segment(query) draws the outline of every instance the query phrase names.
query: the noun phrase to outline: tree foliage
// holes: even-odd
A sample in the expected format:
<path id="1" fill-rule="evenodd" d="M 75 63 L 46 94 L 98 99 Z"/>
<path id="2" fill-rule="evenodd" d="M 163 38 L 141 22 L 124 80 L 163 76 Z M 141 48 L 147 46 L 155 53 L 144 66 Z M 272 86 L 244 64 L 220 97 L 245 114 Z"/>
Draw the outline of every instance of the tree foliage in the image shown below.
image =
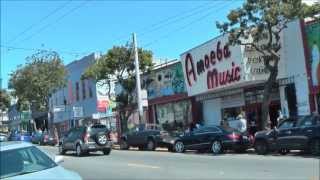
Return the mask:
<path id="1" fill-rule="evenodd" d="M 272 88 L 275 84 L 278 73 L 278 64 L 280 60 L 279 50 L 281 49 L 281 33 L 287 26 L 290 21 L 301 18 L 312 17 L 320 12 L 320 4 L 316 4 L 312 6 L 307 5 L 302 3 L 301 0 L 247 0 L 242 7 L 232 10 L 230 12 L 227 17 L 228 18 L 228 22 L 221 23 L 217 22 L 217 27 L 224 33 L 229 33 L 229 43 L 232 45 L 244 45 L 249 46 L 259 52 L 263 57 L 265 67 L 270 73 L 267 81 L 264 86 L 264 95 L 262 107 L 262 128 L 265 129 L 267 125 L 267 119 L 269 112 L 269 104 L 271 99 L 270 96 Z"/>
<path id="2" fill-rule="evenodd" d="M 135 91 L 136 87 L 135 74 L 135 66 L 133 58 L 133 50 L 131 45 L 127 45 L 123 46 L 115 46 L 111 49 L 105 54 L 101 56 L 97 62 L 87 69 L 82 78 L 94 78 L 97 82 L 107 86 L 109 98 L 112 98 L 110 93 L 112 86 L 112 82 L 114 82 L 121 87 L 121 92 L 117 92 L 114 100 L 115 100 L 117 104 L 117 108 L 120 113 L 122 131 L 127 131 L 127 119 L 132 113 L 135 108 L 136 101 L 134 103 Z M 147 72 L 151 69 L 153 65 L 152 60 L 152 52 L 138 47 L 139 66 L 141 73 Z"/>
<path id="3" fill-rule="evenodd" d="M 14 94 L 18 99 L 18 104 L 21 104 L 20 109 L 24 107 L 25 110 L 25 106 L 28 102 L 33 104 L 35 110 L 40 111 L 47 111 L 49 103 L 48 102 L 50 94 L 57 89 L 62 87 L 66 85 L 65 77 L 67 73 L 62 61 L 57 53 L 52 51 L 40 51 L 26 58 L 26 64 L 18 66 L 18 68 L 13 72 L 11 74 L 9 82 L 9 87 L 14 89 Z"/>
<path id="4" fill-rule="evenodd" d="M 4 111 L 9 108 L 11 99 L 9 93 L 5 90 L 0 89 L 0 111 Z"/>

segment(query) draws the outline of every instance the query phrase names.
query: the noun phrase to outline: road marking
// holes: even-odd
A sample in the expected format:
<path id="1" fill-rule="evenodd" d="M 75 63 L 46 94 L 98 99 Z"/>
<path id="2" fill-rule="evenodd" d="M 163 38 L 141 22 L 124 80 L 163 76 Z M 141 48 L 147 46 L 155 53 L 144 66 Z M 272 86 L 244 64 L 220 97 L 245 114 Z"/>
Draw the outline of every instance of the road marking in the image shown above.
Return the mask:
<path id="1" fill-rule="evenodd" d="M 126 165 L 133 167 L 149 168 L 154 169 L 158 169 L 161 167 L 155 166 L 141 164 L 129 163 Z"/>

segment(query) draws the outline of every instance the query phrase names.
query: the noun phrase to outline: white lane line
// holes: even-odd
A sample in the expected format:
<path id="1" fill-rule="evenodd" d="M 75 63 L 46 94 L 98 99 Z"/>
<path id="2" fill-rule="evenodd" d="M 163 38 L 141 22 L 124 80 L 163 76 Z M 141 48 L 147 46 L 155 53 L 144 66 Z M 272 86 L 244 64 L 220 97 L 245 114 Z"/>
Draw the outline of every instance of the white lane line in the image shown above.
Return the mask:
<path id="1" fill-rule="evenodd" d="M 127 165 L 131 167 L 135 167 L 148 168 L 154 169 L 158 169 L 161 167 L 155 166 L 154 166 L 142 164 L 128 163 Z"/>

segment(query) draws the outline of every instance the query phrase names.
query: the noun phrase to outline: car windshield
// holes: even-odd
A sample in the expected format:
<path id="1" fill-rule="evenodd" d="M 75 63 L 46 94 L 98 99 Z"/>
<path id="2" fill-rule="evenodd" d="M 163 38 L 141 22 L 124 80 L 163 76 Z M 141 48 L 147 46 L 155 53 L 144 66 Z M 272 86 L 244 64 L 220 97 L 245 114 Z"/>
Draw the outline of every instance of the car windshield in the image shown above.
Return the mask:
<path id="1" fill-rule="evenodd" d="M 10 177 L 36 172 L 55 167 L 57 164 L 48 157 L 45 153 L 41 152 L 38 148 L 34 147 L 28 147 L 24 148 L 10 150 L 0 152 L 0 168 L 0 179 Z"/>

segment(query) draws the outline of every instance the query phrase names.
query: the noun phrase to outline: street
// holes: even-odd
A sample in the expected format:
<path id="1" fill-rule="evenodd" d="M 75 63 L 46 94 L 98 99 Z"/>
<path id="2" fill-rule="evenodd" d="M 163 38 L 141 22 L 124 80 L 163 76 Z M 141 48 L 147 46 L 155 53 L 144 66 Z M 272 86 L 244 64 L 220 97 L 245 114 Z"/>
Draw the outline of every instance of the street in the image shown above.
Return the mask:
<path id="1" fill-rule="evenodd" d="M 183 154 L 173 153 L 161 150 L 154 152 L 131 150 L 127 151 L 113 150 L 109 156 L 105 156 L 100 152 L 92 153 L 88 156 L 77 158 L 73 152 L 67 153 L 64 157 L 64 161 L 61 165 L 66 168 L 77 172 L 85 179 L 168 179 L 216 179 L 221 180 L 226 179 L 238 179 L 249 180 L 254 179 L 277 180 L 287 179 L 288 180 L 319 180 L 319 157 L 315 157 L 292 154 L 286 156 L 274 155 L 261 156 L 252 153 L 238 154 L 231 153 L 214 156 L 210 154 L 200 154 L 192 152 L 188 152 Z M 41 146 L 42 149 L 52 155 L 58 154 L 58 147 Z"/>

